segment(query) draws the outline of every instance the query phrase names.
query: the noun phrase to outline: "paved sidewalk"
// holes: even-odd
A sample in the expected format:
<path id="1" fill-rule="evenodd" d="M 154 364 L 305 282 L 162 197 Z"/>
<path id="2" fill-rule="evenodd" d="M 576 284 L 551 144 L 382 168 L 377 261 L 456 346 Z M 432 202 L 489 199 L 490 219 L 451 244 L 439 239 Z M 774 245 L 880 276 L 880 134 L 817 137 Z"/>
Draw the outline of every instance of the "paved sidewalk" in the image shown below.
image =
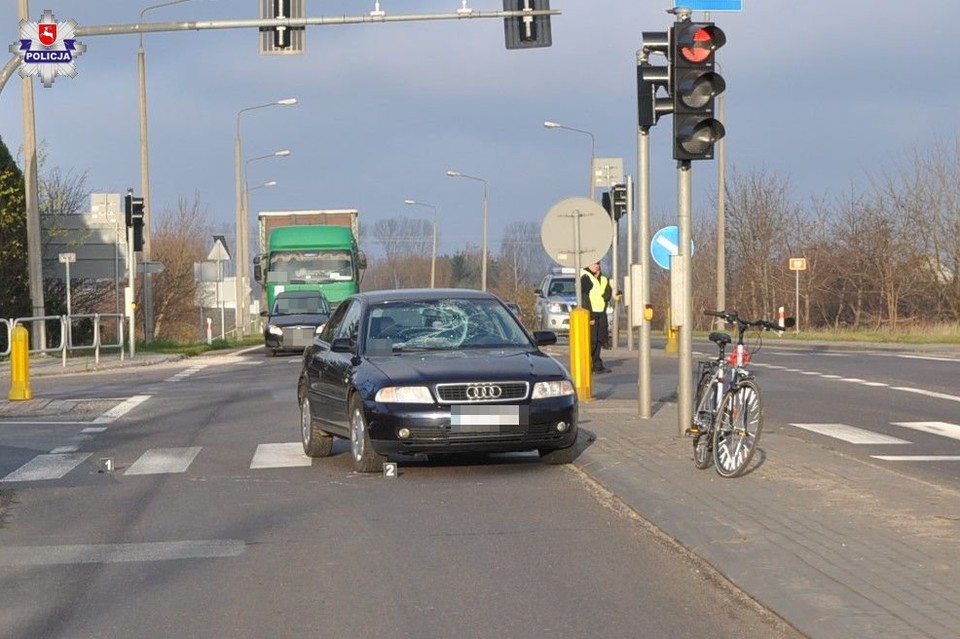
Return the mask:
<path id="1" fill-rule="evenodd" d="M 651 388 L 654 405 L 650 420 L 637 417 L 636 376 L 626 373 L 637 353 L 605 350 L 604 359 L 616 373 L 594 378 L 594 400 L 581 403 L 582 451 L 573 467 L 610 492 L 652 526 L 711 565 L 718 572 L 805 635 L 814 639 L 879 638 L 960 638 L 960 491 L 944 489 L 803 441 L 773 429 L 766 430 L 751 471 L 733 480 L 722 479 L 711 469 L 700 471 L 693 466 L 691 440 L 679 437 L 676 400 L 676 356 L 654 350 Z M 70 360 L 65 371 L 59 360 L 31 361 L 31 376 L 84 372 L 93 367 L 92 361 Z M 156 364 L 180 357 L 139 353 L 133 360 L 102 359 L 98 369 Z M 9 383 L 4 381 L 0 407 L 16 403 L 5 400 Z M 9 380 L 9 362 L 4 362 L 0 379 Z M 229 350 L 203 356 L 230 355 Z M 20 404 L 43 404 L 37 399 Z"/>
<path id="2" fill-rule="evenodd" d="M 650 419 L 639 419 L 636 400 L 599 399 L 581 404 L 581 425 L 597 437 L 578 458 L 576 466 L 669 537 L 703 559 L 747 593 L 803 633 L 815 639 L 928 637 L 941 639 L 960 636 L 960 494 L 831 451 L 771 429 L 766 430 L 751 471 L 738 479 L 722 479 L 713 469 L 697 470 L 692 463 L 692 440 L 680 437 L 675 396 L 676 376 L 651 375 L 655 412 Z M 605 359 L 616 367 L 618 359 L 637 357 L 634 353 L 605 351 Z M 595 394 L 604 393 L 607 375 L 594 381 Z"/>

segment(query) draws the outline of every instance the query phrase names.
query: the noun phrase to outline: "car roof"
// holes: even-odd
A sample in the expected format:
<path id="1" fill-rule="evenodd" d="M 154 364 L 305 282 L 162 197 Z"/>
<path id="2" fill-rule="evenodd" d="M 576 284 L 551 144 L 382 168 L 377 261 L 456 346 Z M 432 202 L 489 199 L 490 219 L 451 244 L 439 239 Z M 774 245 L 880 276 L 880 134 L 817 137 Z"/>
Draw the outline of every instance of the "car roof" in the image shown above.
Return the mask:
<path id="1" fill-rule="evenodd" d="M 474 289 L 444 288 L 420 288 L 418 289 L 404 289 L 369 291 L 356 294 L 351 296 L 369 304 L 391 301 L 424 301 L 454 298 L 471 299 L 486 299 L 499 300 L 496 296 L 488 292 L 479 291 Z"/>

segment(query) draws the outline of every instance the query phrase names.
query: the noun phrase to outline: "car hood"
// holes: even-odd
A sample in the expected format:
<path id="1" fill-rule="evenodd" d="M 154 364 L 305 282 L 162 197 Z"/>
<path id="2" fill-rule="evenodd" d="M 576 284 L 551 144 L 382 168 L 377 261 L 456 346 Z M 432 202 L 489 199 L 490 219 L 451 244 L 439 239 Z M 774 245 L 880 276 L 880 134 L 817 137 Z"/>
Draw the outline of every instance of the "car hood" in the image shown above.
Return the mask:
<path id="1" fill-rule="evenodd" d="M 535 377 L 567 376 L 564 368 L 555 360 L 541 352 L 521 349 L 480 349 L 470 350 L 421 353 L 404 353 L 388 356 L 367 358 L 392 383 L 427 383 L 464 381 L 525 380 Z"/>
<path id="2" fill-rule="evenodd" d="M 299 326 L 318 326 L 326 322 L 330 317 L 325 314 L 286 314 L 282 315 L 274 315 L 269 317 L 269 323 L 280 327 Z"/>

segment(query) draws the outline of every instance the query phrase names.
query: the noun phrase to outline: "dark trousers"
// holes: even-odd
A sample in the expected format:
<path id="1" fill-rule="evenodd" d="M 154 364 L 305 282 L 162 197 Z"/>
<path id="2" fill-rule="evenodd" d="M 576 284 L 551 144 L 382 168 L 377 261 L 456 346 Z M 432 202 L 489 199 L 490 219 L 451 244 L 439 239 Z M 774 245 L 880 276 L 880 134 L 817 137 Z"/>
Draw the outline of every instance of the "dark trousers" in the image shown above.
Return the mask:
<path id="1" fill-rule="evenodd" d="M 601 351 L 602 345 L 606 342 L 608 333 L 608 324 L 606 312 L 597 313 L 591 311 L 591 321 L 592 321 L 590 333 L 591 360 L 592 368 L 595 371 L 604 368 L 603 362 L 601 356 Z"/>

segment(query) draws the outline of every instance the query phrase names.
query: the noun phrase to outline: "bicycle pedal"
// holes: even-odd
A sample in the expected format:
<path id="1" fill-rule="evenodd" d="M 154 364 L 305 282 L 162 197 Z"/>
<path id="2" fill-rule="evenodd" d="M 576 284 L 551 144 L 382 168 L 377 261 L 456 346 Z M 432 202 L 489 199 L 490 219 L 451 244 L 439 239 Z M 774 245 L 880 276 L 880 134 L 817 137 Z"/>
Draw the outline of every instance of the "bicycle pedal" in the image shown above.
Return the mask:
<path id="1" fill-rule="evenodd" d="M 685 429 L 685 437 L 696 437 L 700 435 L 700 428 L 697 426 L 692 426 Z"/>

